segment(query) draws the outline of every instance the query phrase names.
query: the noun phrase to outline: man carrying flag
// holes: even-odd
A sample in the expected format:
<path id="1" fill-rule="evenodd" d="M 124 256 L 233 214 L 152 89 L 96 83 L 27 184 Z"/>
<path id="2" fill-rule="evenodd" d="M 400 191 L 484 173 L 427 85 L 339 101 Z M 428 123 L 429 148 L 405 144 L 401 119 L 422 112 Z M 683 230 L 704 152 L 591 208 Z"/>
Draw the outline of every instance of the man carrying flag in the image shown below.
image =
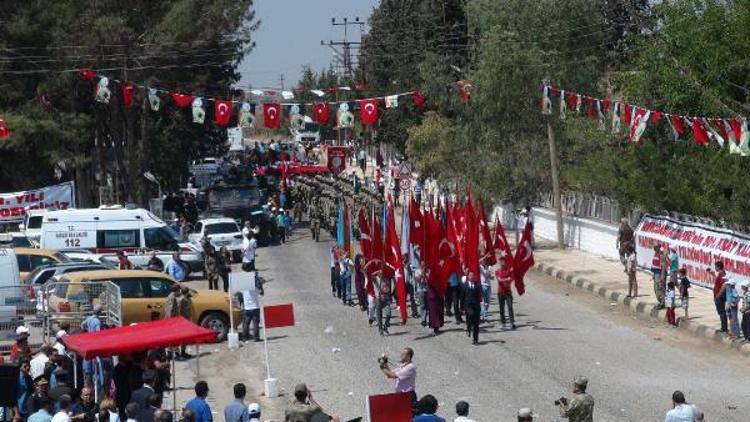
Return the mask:
<path id="1" fill-rule="evenodd" d="M 521 296 L 525 293 L 524 277 L 526 273 L 535 263 L 533 254 L 532 239 L 532 227 L 530 222 L 527 222 L 521 235 L 521 238 L 517 247 L 513 261 L 514 278 L 516 289 Z"/>

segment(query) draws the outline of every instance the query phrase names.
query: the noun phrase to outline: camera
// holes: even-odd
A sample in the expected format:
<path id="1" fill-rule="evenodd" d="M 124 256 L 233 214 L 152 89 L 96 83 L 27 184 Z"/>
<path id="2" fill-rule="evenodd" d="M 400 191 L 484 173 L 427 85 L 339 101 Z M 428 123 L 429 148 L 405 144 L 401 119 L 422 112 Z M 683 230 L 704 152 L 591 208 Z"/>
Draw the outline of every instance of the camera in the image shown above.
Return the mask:
<path id="1" fill-rule="evenodd" d="M 567 399 L 565 397 L 561 397 L 560 399 L 554 401 L 554 403 L 556 406 L 560 406 L 561 402 L 563 404 L 567 404 Z"/>
<path id="2" fill-rule="evenodd" d="M 382 366 L 388 364 L 388 357 L 384 354 L 380 356 L 379 356 L 377 360 L 378 363 Z"/>

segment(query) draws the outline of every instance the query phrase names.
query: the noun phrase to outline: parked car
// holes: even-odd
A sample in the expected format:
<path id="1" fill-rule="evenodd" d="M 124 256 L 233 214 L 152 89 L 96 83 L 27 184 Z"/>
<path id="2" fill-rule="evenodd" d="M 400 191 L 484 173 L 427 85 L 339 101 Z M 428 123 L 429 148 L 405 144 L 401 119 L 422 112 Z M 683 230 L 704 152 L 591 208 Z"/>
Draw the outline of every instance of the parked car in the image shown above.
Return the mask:
<path id="1" fill-rule="evenodd" d="M 222 218 L 208 218 L 200 220 L 195 224 L 193 231 L 189 234 L 188 239 L 199 248 L 202 237 L 207 236 L 211 243 L 215 248 L 226 247 L 232 254 L 233 261 L 238 263 L 241 259 L 242 241 L 242 233 L 237 223 L 231 218 L 220 217 Z"/>
<path id="2" fill-rule="evenodd" d="M 17 261 L 18 269 L 20 272 L 20 277 L 22 281 L 26 280 L 29 273 L 39 266 L 57 263 L 66 263 L 72 261 L 67 256 L 55 250 L 48 249 L 26 248 L 15 248 L 14 251 Z"/>
<path id="3" fill-rule="evenodd" d="M 58 277 L 71 272 L 116 269 L 109 265 L 99 263 L 80 261 L 74 261 L 70 262 L 43 265 L 36 268 L 27 276 L 26 283 L 32 285 L 42 285 L 54 277 Z"/>
<path id="4" fill-rule="evenodd" d="M 28 238 L 25 233 L 21 232 L 8 232 L 6 233 L 0 233 L 0 246 L 17 247 L 35 247 L 32 243 Z"/>
<path id="5" fill-rule="evenodd" d="M 79 312 L 81 304 L 97 303 L 98 298 L 83 298 L 88 295 L 84 286 L 88 282 L 110 281 L 117 285 L 120 289 L 122 316 L 122 326 L 150 320 L 164 318 L 166 299 L 176 281 L 166 274 L 145 270 L 102 270 L 98 271 L 74 272 L 63 275 L 59 279 L 60 283 L 54 291 L 47 292 L 48 305 L 51 312 Z M 240 311 L 238 306 L 230 304 L 229 298 L 225 293 L 212 290 L 191 290 L 192 322 L 217 332 L 219 341 L 225 339 L 230 327 L 229 309 L 232 307 L 234 325 L 240 325 Z"/>
<path id="6" fill-rule="evenodd" d="M 27 313 L 27 309 L 29 305 L 28 298 L 28 292 L 21 283 L 15 251 L 11 248 L 0 248 L 0 282 L 0 344 L 4 346 L 6 341 L 12 341 L 15 337 L 14 329 L 22 322 L 23 315 Z"/>

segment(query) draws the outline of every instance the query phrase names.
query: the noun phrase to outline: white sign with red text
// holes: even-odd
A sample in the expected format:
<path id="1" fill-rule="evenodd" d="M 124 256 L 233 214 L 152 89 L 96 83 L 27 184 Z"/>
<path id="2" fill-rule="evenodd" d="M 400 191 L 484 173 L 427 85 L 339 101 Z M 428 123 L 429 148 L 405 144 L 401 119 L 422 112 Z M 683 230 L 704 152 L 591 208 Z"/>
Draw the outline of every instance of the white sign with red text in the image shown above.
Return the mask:
<path id="1" fill-rule="evenodd" d="M 0 223 L 17 222 L 23 221 L 26 211 L 32 209 L 42 209 L 59 210 L 75 207 L 75 189 L 74 182 L 71 181 L 60 184 L 41 188 L 18 192 L 0 194 Z"/>
<path id="2" fill-rule="evenodd" d="M 668 217 L 645 215 L 641 220 L 636 230 L 636 247 L 637 261 L 640 267 L 650 268 L 654 252 L 653 247 L 656 242 L 660 243 L 665 252 L 669 246 L 676 246 L 679 259 L 679 266 L 686 269 L 688 278 L 696 285 L 712 289 L 715 279 L 705 270 L 713 267 L 713 263 L 718 260 L 723 261 L 729 277 L 740 283 L 750 282 L 750 236 L 726 229 L 722 229 L 695 223 L 688 223 L 675 220 Z"/>

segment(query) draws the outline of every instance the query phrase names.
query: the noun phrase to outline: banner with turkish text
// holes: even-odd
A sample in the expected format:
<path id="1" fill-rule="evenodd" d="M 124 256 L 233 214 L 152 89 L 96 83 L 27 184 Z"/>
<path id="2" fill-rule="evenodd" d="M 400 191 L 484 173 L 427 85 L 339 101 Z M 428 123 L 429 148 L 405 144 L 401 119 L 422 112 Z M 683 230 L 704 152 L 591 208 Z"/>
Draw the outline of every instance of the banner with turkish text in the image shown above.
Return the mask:
<path id="1" fill-rule="evenodd" d="M 668 217 L 645 215 L 641 220 L 636 230 L 636 253 L 638 265 L 645 268 L 650 268 L 653 255 L 653 247 L 655 243 L 660 243 L 665 251 L 674 245 L 679 258 L 679 267 L 687 269 L 687 275 L 693 284 L 708 288 L 713 288 L 714 278 L 705 270 L 713 267 L 714 261 L 723 260 L 728 277 L 739 283 L 750 283 L 750 236 L 727 229 L 715 228 L 707 225 L 677 221 Z"/>
<path id="2" fill-rule="evenodd" d="M 75 186 L 73 181 L 60 184 L 36 189 L 24 191 L 0 194 L 0 222 L 2 223 L 23 221 L 26 211 L 32 209 L 40 209 L 59 210 L 75 207 Z"/>
<path id="3" fill-rule="evenodd" d="M 341 146 L 328 146 L 327 151 L 327 159 L 328 168 L 334 176 L 338 175 L 346 169 L 346 161 L 347 147 Z"/>

